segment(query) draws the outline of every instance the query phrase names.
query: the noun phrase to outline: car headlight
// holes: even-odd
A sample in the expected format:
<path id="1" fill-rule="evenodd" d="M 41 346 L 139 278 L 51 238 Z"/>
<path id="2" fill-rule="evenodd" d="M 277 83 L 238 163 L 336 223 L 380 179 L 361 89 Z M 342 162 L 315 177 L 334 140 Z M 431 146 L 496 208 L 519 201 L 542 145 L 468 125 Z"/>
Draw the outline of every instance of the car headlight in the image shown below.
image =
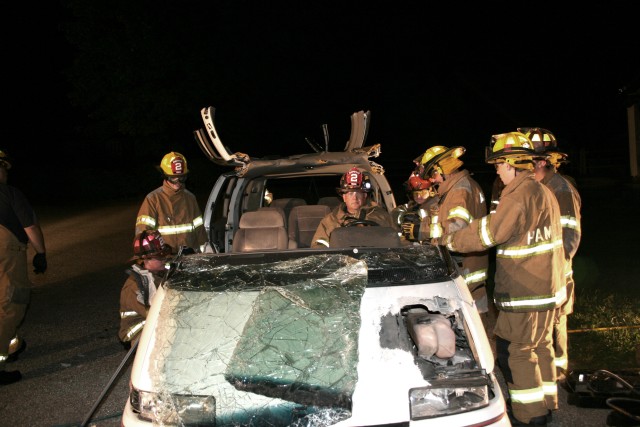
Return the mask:
<path id="1" fill-rule="evenodd" d="M 490 395 L 488 378 L 483 377 L 475 378 L 449 378 L 430 381 L 429 386 L 410 389 L 409 394 L 411 420 L 445 416 L 479 409 L 489 405 Z"/>
<path id="2" fill-rule="evenodd" d="M 163 425 L 167 424 L 182 425 L 200 424 L 209 425 L 215 425 L 215 398 L 211 396 L 181 395 L 177 394 L 155 393 L 133 389 L 130 394 L 130 402 L 133 409 L 139 417 L 149 421 Z"/>

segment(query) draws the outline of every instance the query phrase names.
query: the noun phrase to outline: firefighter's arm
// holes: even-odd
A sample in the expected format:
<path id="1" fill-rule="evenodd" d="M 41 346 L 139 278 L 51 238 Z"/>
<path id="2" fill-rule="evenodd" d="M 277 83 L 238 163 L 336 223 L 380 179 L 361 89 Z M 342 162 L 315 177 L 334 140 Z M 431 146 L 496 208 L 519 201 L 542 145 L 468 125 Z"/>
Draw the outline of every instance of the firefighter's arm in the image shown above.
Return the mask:
<path id="1" fill-rule="evenodd" d="M 34 268 L 34 272 L 37 274 L 45 272 L 47 268 L 46 251 L 44 238 L 41 227 L 37 224 L 35 224 L 24 228 L 24 229 L 36 253 L 33 259 L 32 264 Z"/>

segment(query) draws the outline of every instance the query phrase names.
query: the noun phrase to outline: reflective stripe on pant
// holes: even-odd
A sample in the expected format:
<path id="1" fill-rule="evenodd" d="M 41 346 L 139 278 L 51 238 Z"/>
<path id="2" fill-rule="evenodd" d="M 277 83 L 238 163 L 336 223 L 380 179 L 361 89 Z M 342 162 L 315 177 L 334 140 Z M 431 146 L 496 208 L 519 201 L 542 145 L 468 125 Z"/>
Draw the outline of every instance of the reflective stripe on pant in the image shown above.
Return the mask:
<path id="1" fill-rule="evenodd" d="M 552 346 L 552 330 L 555 311 L 516 313 L 500 311 L 498 317 L 496 326 L 498 363 L 507 383 L 514 416 L 523 423 L 528 423 L 533 417 L 546 416 L 548 410 L 554 410 L 558 408 L 558 401 L 554 360 L 554 354 Z"/>

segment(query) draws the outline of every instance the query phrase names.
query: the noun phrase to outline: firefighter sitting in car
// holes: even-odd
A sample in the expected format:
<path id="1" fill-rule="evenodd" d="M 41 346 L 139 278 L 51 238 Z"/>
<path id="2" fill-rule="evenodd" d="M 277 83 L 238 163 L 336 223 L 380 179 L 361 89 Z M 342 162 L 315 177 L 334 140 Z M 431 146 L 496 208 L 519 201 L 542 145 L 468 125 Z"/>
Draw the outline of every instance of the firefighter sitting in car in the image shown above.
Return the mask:
<path id="1" fill-rule="evenodd" d="M 163 236 L 156 230 L 144 230 L 135 237 L 133 244 L 134 255 L 131 260 L 136 262 L 126 272 L 129 276 L 122 287 L 120 297 L 120 327 L 118 335 L 121 342 L 126 350 L 131 347 L 131 343 L 137 340 L 143 327 L 154 295 L 158 286 L 163 278 L 167 258 L 171 256 L 172 248 L 164 242 Z"/>
<path id="2" fill-rule="evenodd" d="M 335 190 L 342 196 L 343 201 L 322 219 L 311 241 L 311 248 L 318 248 L 329 247 L 330 235 L 335 228 L 357 224 L 367 224 L 389 227 L 393 227 L 393 222 L 389 213 L 375 202 L 368 197 L 372 189 L 371 181 L 357 168 L 353 167 L 341 177 L 340 187 Z"/>

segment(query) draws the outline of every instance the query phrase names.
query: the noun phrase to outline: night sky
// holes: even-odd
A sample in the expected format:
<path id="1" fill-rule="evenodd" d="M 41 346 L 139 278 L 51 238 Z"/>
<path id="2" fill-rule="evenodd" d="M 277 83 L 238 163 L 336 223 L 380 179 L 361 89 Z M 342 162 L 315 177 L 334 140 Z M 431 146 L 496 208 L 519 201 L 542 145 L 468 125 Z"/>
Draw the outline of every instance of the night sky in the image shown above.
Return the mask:
<path id="1" fill-rule="evenodd" d="M 606 148 L 627 153 L 626 86 L 637 85 L 640 74 L 640 38 L 637 33 L 637 15 L 631 1 L 592 5 L 561 13 L 536 1 L 487 7 L 486 2 L 471 7 L 458 3 L 446 6 L 431 4 L 401 8 L 372 2 L 118 1 L 106 2 L 112 9 L 92 12 L 74 0 L 65 0 L 35 8 L 28 4 L 14 5 L 7 18 L 10 24 L 6 39 L 8 79 L 5 83 L 9 95 L 5 125 L 13 136 L 2 144 L 23 165 L 29 164 L 35 177 L 91 175 L 91 171 L 140 164 L 139 175 L 153 174 L 152 166 L 169 150 L 183 151 L 194 164 L 205 160 L 193 139 L 192 131 L 201 125 L 199 108 L 214 105 L 221 140 L 231 149 L 259 157 L 270 154 L 291 154 L 309 151 L 305 136 L 322 143 L 322 123 L 329 125 L 330 147 L 340 151 L 349 137 L 350 115 L 357 110 L 371 110 L 372 118 L 367 144 L 382 143 L 380 163 L 410 170 L 412 159 L 432 145 L 465 145 L 469 164 L 480 163 L 491 134 L 514 131 L 516 127 L 539 126 L 552 130 L 566 151 Z M 80 28 L 75 42 L 68 41 L 69 22 Z M 43 183 L 29 190 L 42 191 Z M 79 59 L 85 66 L 73 69 Z M 24 179 L 24 167 L 16 179 Z M 111 122 L 100 117 L 118 117 Z M 85 15 L 72 16 L 80 9 Z"/>

